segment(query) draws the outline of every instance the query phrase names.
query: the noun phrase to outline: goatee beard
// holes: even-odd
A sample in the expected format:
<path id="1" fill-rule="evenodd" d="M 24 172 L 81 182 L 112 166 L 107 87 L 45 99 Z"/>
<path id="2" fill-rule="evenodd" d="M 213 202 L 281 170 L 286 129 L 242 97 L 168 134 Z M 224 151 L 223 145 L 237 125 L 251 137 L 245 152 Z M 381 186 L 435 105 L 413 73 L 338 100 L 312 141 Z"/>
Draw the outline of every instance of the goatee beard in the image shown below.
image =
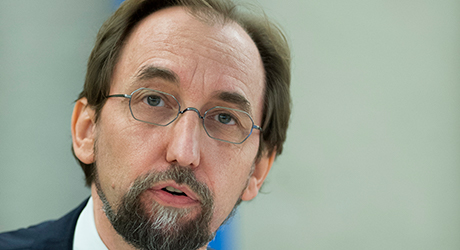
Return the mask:
<path id="1" fill-rule="evenodd" d="M 128 192 L 124 195 L 119 203 L 115 205 L 115 209 L 110 205 L 103 191 L 96 171 L 95 182 L 97 192 L 103 204 L 103 209 L 114 228 L 124 239 L 128 243 L 139 249 L 160 250 L 194 250 L 204 246 L 214 238 L 214 232 L 211 232 L 209 226 L 212 218 L 213 210 L 213 200 L 211 192 L 206 185 L 197 181 L 193 172 L 190 168 L 183 167 L 176 165 L 172 165 L 165 171 L 161 172 L 153 171 L 143 176 L 137 178 Z M 162 206 L 153 200 L 149 203 L 143 202 L 143 193 L 158 182 L 172 180 L 179 184 L 185 184 L 196 194 L 200 197 L 201 208 L 199 212 L 192 215 L 192 209 L 188 209 Z"/>

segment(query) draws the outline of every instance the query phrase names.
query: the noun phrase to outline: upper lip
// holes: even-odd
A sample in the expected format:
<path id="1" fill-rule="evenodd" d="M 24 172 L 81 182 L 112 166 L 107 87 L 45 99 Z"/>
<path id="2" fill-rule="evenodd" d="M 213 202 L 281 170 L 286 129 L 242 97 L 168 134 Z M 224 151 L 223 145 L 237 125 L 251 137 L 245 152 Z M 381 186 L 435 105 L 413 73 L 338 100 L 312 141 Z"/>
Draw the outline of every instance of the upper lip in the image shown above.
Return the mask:
<path id="1" fill-rule="evenodd" d="M 187 195 L 187 197 L 188 197 L 193 200 L 198 201 L 200 200 L 197 194 L 190 189 L 187 185 L 180 185 L 173 181 L 168 181 L 166 182 L 162 182 L 158 184 L 157 184 L 150 188 L 151 190 L 158 191 L 169 186 L 170 186 L 179 190 Z"/>

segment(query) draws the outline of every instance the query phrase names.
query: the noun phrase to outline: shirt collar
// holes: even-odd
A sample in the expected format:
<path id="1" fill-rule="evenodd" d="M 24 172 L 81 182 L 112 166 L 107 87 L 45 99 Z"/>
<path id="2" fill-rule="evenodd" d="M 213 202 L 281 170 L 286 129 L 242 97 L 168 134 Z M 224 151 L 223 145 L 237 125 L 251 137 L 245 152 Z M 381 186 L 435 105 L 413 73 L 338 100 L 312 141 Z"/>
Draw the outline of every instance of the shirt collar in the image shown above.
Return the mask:
<path id="1" fill-rule="evenodd" d="M 107 248 L 100 238 L 95 225 L 94 215 L 93 210 L 93 200 L 91 196 L 85 207 L 81 213 L 77 221 L 74 237 L 73 248 L 75 250 L 108 250 Z"/>

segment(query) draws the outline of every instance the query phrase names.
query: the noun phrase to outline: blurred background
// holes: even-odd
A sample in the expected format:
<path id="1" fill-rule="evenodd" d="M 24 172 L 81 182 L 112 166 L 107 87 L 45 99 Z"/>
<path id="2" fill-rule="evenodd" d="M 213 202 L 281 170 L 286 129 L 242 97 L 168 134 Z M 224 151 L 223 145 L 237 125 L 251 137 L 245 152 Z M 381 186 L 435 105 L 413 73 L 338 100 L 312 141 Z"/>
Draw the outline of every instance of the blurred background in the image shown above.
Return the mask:
<path id="1" fill-rule="evenodd" d="M 259 0 L 260 6 L 286 30 L 293 53 L 292 78 L 293 113 L 284 152 L 276 161 L 264 187 L 264 192 L 251 202 L 244 202 L 232 224 L 231 249 L 354 249 L 460 249 L 460 2 L 456 0 L 349 0 L 341 1 L 319 0 Z M 90 194 L 84 186 L 83 174 L 71 153 L 70 119 L 74 101 L 83 86 L 86 62 L 101 24 L 115 9 L 119 1 L 69 0 L 0 0 L 0 232 L 16 229 L 60 217 L 76 206 Z"/>

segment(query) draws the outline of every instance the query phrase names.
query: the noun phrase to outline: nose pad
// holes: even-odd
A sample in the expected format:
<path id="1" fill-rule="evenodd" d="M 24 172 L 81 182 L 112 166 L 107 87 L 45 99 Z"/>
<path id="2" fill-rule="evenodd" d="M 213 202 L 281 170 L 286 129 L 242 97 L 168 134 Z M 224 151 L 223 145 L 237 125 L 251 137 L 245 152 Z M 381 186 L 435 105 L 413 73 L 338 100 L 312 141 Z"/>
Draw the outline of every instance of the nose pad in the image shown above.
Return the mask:
<path id="1" fill-rule="evenodd" d="M 176 121 L 169 126 L 173 126 L 171 133 L 172 133 L 171 139 L 168 145 L 166 156 L 166 160 L 171 163 L 176 163 L 182 166 L 197 167 L 200 163 L 200 156 L 201 150 L 200 146 L 202 125 L 202 116 L 196 108 L 191 107 L 180 111 L 180 115 Z M 185 116 L 186 111 L 194 111 L 199 115 L 199 120 L 193 115 Z"/>
<path id="2" fill-rule="evenodd" d="M 197 108 L 191 107 L 189 107 L 185 109 L 182 111 L 180 111 L 180 114 L 183 114 L 188 111 L 192 111 L 196 112 L 200 119 L 204 119 L 203 118 L 200 113 L 199 110 L 195 109 Z"/>

